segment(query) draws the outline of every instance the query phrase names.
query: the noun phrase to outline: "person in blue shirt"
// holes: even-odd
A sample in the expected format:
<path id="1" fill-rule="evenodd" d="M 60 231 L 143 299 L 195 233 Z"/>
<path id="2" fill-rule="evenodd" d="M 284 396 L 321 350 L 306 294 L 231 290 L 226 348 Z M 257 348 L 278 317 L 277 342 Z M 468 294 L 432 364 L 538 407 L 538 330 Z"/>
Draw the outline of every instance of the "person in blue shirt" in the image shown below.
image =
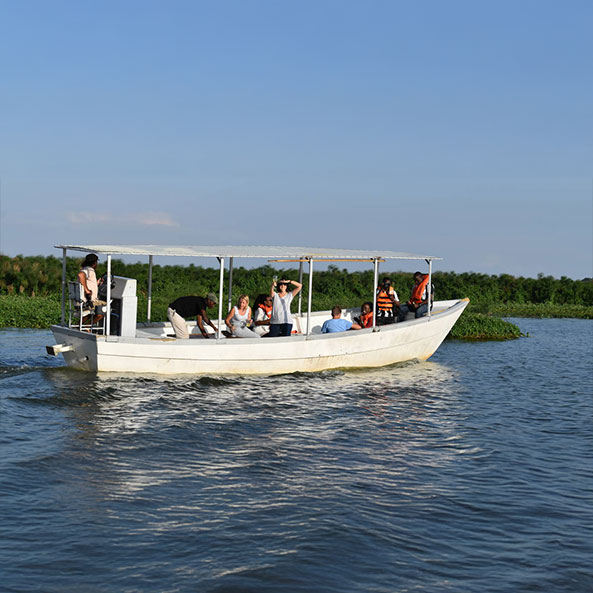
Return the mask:
<path id="1" fill-rule="evenodd" d="M 361 326 L 357 324 L 341 318 L 342 309 L 338 306 L 334 306 L 332 309 L 332 319 L 325 321 L 321 330 L 322 333 L 334 333 L 343 332 L 352 329 L 356 330 L 361 329 Z"/>

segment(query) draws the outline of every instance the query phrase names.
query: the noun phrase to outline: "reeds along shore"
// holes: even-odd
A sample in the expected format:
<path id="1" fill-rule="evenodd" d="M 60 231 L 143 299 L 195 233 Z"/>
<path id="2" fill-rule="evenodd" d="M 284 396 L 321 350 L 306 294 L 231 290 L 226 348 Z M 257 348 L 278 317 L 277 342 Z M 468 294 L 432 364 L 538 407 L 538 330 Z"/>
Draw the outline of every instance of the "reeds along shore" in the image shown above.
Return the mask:
<path id="1" fill-rule="evenodd" d="M 470 297 L 470 304 L 449 337 L 472 339 L 505 339 L 519 337 L 518 327 L 499 318 L 503 316 L 524 317 L 568 317 L 593 318 L 593 281 L 589 278 L 578 280 L 540 275 L 536 278 L 515 277 L 505 274 L 497 276 L 475 273 L 436 272 L 432 275 L 436 298 L 440 300 Z M 60 320 L 62 260 L 53 256 L 11 257 L 0 255 L 0 327 L 27 327 L 44 328 Z M 160 321 L 166 320 L 166 306 L 176 297 L 187 294 L 203 294 L 218 289 L 218 269 L 195 266 L 157 266 L 153 270 L 152 320 Z M 316 271 L 313 280 L 313 309 L 329 309 L 336 304 L 345 307 L 356 307 L 372 297 L 373 270 L 351 272 L 331 265 L 327 271 Z M 272 276 L 276 274 L 296 279 L 298 271 L 294 269 L 279 270 L 268 265 L 253 269 L 235 268 L 233 272 L 233 294 L 247 293 L 254 299 L 258 294 L 268 292 Z M 147 263 L 126 264 L 119 260 L 112 260 L 112 274 L 138 279 L 139 315 L 146 310 Z M 381 277 L 389 275 L 402 301 L 407 300 L 413 283 L 412 272 L 386 272 L 382 269 Z M 67 259 L 67 279 L 75 279 L 83 257 Z M 100 264 L 97 271 L 100 276 L 106 268 Z M 304 274 L 305 291 L 308 277 Z"/>

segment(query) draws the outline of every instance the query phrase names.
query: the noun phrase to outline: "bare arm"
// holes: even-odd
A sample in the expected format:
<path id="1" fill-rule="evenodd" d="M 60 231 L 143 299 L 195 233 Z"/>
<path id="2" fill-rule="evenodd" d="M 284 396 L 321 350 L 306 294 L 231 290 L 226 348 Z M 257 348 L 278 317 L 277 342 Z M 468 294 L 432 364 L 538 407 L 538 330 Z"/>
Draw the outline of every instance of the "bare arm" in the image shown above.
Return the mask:
<path id="1" fill-rule="evenodd" d="M 270 289 L 270 296 L 273 297 L 274 297 L 275 293 L 276 282 L 272 282 Z"/>
<path id="2" fill-rule="evenodd" d="M 197 324 L 203 336 L 207 338 L 209 337 L 206 331 L 204 326 L 204 322 L 212 328 L 216 333 L 217 329 L 209 318 L 206 311 L 204 309 L 198 313 L 197 318 Z"/>
<path id="3" fill-rule="evenodd" d="M 231 331 L 232 331 L 231 322 L 231 320 L 234 314 L 234 306 L 229 312 L 225 320 L 226 327 Z"/>
<path id="4" fill-rule="evenodd" d="M 91 291 L 88 287 L 86 274 L 82 271 L 80 271 L 78 275 L 78 277 L 79 281 L 83 288 L 85 295 L 91 295 Z"/>
<path id="5" fill-rule="evenodd" d="M 262 317 L 262 315 L 258 312 L 263 310 L 259 309 L 257 309 L 254 317 L 256 326 L 269 325 L 270 325 L 270 320 L 265 318 L 265 314 L 263 315 L 263 319 L 258 319 L 258 317 Z"/>
<path id="6" fill-rule="evenodd" d="M 297 295 L 300 291 L 302 288 L 302 284 L 296 281 L 292 280 L 289 282 L 297 287 L 292 290 L 293 297 Z"/>

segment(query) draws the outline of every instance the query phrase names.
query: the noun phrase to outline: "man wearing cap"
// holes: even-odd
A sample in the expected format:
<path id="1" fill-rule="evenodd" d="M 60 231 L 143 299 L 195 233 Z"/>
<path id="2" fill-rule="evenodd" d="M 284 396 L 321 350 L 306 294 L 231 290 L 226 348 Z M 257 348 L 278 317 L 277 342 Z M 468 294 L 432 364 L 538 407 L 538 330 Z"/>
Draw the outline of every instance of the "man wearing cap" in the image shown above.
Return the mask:
<path id="1" fill-rule="evenodd" d="M 206 309 L 213 307 L 218 303 L 216 295 L 210 292 L 205 298 L 197 296 L 188 296 L 180 297 L 171 303 L 167 310 L 167 316 L 174 330 L 176 338 L 190 338 L 186 323 L 185 318 L 189 317 L 196 316 L 197 324 L 204 338 L 210 338 L 205 328 L 204 323 L 208 324 L 216 333 L 217 329 L 207 315 Z"/>

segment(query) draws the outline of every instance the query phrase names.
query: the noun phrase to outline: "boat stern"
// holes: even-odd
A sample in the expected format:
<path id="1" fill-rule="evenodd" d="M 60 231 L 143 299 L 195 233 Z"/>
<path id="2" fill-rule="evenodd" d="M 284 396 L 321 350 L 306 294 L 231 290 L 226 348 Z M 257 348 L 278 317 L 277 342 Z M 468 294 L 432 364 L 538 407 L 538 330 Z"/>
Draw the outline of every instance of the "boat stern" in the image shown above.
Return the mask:
<path id="1" fill-rule="evenodd" d="M 46 346 L 46 350 L 49 355 L 57 356 L 61 353 L 67 365 L 72 368 L 88 371 L 97 371 L 97 335 L 57 325 L 50 327 L 57 344 Z"/>

